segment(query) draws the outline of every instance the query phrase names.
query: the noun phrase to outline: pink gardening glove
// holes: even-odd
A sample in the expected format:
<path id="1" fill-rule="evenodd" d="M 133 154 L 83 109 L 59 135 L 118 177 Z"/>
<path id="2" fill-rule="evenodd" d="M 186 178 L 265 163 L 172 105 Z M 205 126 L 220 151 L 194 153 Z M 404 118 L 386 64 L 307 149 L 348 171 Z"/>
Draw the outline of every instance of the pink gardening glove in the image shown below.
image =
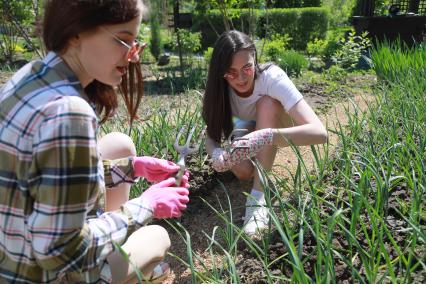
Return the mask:
<path id="1" fill-rule="evenodd" d="M 265 128 L 250 133 L 233 142 L 230 148 L 230 155 L 228 163 L 232 166 L 237 164 L 244 160 L 248 159 L 257 155 L 257 154 L 263 147 L 268 145 L 272 145 L 273 139 L 273 133 L 271 128 Z"/>
<path id="2" fill-rule="evenodd" d="M 185 170 L 184 174 L 183 174 L 181 182 L 180 187 L 184 187 L 188 189 L 190 185 L 189 184 L 189 178 L 190 174 L 188 170 Z"/>
<path id="3" fill-rule="evenodd" d="M 146 178 L 150 182 L 156 182 L 161 181 L 166 179 L 179 170 L 179 166 L 172 162 L 167 160 L 154 158 L 154 157 L 143 156 L 141 157 L 134 157 L 133 159 L 134 177 L 142 177 Z"/>
<path id="4" fill-rule="evenodd" d="M 141 197 L 147 200 L 151 205 L 153 209 L 153 217 L 159 219 L 164 218 L 181 217 L 181 211 L 187 208 L 186 204 L 189 202 L 189 193 L 188 174 L 185 174 L 182 179 L 182 187 L 173 187 L 176 181 L 176 178 L 170 178 L 154 185 L 142 193 Z"/>

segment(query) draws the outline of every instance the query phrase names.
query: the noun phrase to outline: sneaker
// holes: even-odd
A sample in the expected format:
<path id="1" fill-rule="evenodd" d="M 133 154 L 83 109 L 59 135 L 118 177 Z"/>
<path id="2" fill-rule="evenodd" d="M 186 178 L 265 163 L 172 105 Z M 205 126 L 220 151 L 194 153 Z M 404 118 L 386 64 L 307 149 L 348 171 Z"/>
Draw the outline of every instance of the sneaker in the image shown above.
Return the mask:
<path id="1" fill-rule="evenodd" d="M 266 206 L 266 202 L 264 198 L 257 200 L 250 196 L 247 197 L 245 216 L 243 217 L 244 221 L 243 229 L 246 234 L 250 236 L 255 236 L 263 231 L 268 228 L 269 216 L 269 210 Z"/>

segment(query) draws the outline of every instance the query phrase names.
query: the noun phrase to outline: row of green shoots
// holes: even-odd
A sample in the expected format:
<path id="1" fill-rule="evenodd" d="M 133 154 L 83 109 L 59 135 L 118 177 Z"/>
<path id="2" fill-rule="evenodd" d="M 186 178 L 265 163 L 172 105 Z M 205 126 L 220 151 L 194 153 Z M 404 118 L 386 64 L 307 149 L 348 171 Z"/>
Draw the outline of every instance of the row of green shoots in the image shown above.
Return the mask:
<path id="1" fill-rule="evenodd" d="M 420 283 L 426 280 L 426 211 L 426 164 L 426 51 L 425 47 L 403 48 L 389 44 L 381 44 L 372 53 L 374 67 L 379 80 L 374 89 L 374 98 L 369 100 L 367 109 L 363 111 L 354 104 L 355 112 L 347 112 L 348 123 L 329 130 L 339 135 L 338 153 L 329 154 L 329 145 L 311 146 L 315 162 L 313 169 L 304 161 L 298 147 L 292 147 L 299 159 L 296 171 L 292 172 L 289 180 L 265 171 L 255 162 L 261 174 L 267 202 L 271 208 L 269 229 L 260 240 L 252 240 L 237 226 L 227 187 L 222 183 L 216 189 L 221 201 L 221 206 L 217 207 L 205 201 L 205 210 L 212 210 L 223 222 L 223 226 L 216 226 L 202 233 L 209 244 L 207 252 L 211 254 L 211 261 L 205 262 L 193 247 L 190 234 L 179 221 L 168 221 L 169 225 L 176 230 L 187 247 L 187 256 L 173 255 L 191 270 L 192 283 L 241 283 L 241 243 L 245 249 L 245 255 L 258 260 L 262 267 L 264 278 L 262 283 L 334 283 L 346 280 L 351 283 Z M 172 145 L 177 132 L 183 125 L 198 126 L 197 132 L 202 130 L 200 107 L 175 110 L 172 114 L 161 109 L 150 119 L 132 131 L 132 137 L 139 149 L 145 154 L 176 159 L 176 154 Z M 272 243 L 279 241 L 286 250 L 272 260 L 269 253 Z M 199 162 L 204 163 L 206 156 L 203 147 L 200 147 Z M 216 262 L 218 254 L 221 260 Z"/>
<path id="2" fill-rule="evenodd" d="M 174 146 L 175 143 L 180 146 L 184 146 L 192 129 L 194 129 L 194 131 L 188 145 L 191 148 L 198 148 L 197 152 L 190 155 L 190 157 L 195 158 L 195 164 L 191 165 L 200 168 L 202 168 L 206 161 L 207 157 L 205 150 L 202 134 L 205 128 L 204 123 L 201 117 L 201 95 L 199 91 L 194 91 L 189 94 L 191 101 L 179 100 L 176 105 L 160 104 L 153 104 L 145 114 L 139 117 L 130 126 L 127 115 L 118 115 L 111 121 L 102 126 L 102 133 L 119 132 L 129 134 L 135 145 L 137 155 L 144 156 L 151 156 L 177 162 L 180 154 Z M 130 194 L 131 198 L 140 195 L 143 190 L 148 187 L 147 181 L 141 179 L 139 183 L 134 186 Z M 178 134 L 182 130 L 181 136 L 177 140 Z"/>

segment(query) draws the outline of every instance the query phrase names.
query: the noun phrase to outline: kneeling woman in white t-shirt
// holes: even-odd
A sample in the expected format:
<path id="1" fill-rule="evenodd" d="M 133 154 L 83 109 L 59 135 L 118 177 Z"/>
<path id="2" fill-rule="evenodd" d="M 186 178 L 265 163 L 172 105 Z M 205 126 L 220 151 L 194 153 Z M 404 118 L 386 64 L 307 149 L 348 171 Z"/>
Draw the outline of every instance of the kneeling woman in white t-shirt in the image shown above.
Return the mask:
<path id="1" fill-rule="evenodd" d="M 263 229 L 267 227 L 269 216 L 258 174 L 249 158 L 255 157 L 266 170 L 270 170 L 277 152 L 277 146 L 284 147 L 292 143 L 296 145 L 308 145 L 325 143 L 327 139 L 327 131 L 320 120 L 282 69 L 272 64 L 259 65 L 257 61 L 257 55 L 254 43 L 246 34 L 233 30 L 222 34 L 216 41 L 210 64 L 206 89 L 203 102 L 203 117 L 207 127 L 208 136 L 206 142 L 207 152 L 212 156 L 213 166 L 216 171 L 223 171 L 230 170 L 240 179 L 245 180 L 253 178 L 253 187 L 250 195 L 247 199 L 244 226 L 245 232 L 250 235 L 255 235 Z M 248 129 L 250 133 L 246 135 L 240 140 L 234 140 L 229 153 L 223 148 L 222 142 L 230 136 L 233 129 L 242 128 Z"/>

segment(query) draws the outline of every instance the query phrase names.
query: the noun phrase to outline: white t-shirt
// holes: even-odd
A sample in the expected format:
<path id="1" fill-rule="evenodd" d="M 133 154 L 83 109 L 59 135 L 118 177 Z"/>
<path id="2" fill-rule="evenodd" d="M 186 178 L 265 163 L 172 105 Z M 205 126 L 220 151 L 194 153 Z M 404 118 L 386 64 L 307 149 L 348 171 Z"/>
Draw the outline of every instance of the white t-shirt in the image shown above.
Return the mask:
<path id="1" fill-rule="evenodd" d="M 280 67 L 273 65 L 261 73 L 255 81 L 253 93 L 249 97 L 243 98 L 235 94 L 234 90 L 230 87 L 230 96 L 232 115 L 243 120 L 256 120 L 256 102 L 263 96 L 267 95 L 281 102 L 284 108 L 287 112 L 299 101 L 303 98 L 302 94 L 300 93 L 284 71 Z"/>

